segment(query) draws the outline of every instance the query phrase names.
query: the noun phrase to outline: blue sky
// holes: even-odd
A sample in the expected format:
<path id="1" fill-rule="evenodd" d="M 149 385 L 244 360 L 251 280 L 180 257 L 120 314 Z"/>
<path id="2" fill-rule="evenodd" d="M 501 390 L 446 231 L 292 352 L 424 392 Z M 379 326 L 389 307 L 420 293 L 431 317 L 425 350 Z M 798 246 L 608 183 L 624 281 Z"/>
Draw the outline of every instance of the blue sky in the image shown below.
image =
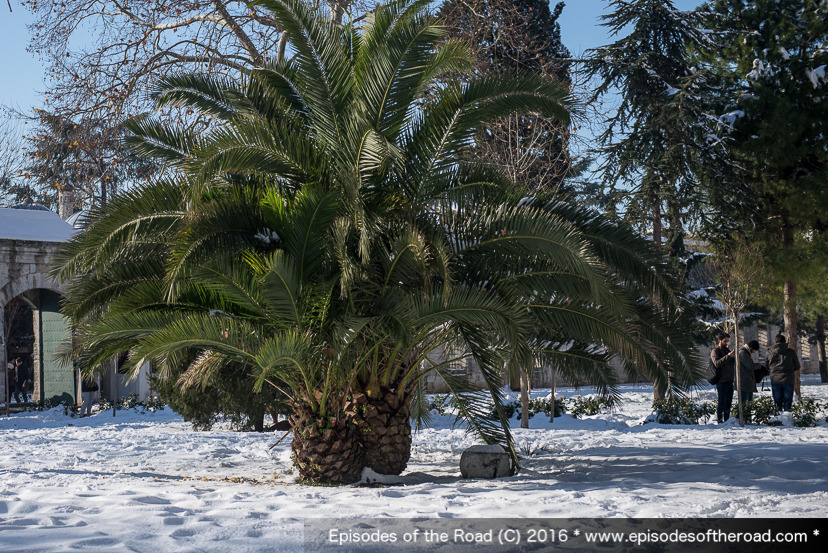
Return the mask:
<path id="1" fill-rule="evenodd" d="M 9 13 L 7 3 L 0 0 L 0 70 L 3 77 L 0 81 L 0 104 L 25 109 L 41 105 L 40 93 L 44 91 L 44 68 L 34 56 L 25 51 L 28 40 L 28 31 L 26 27 L 31 21 L 31 15 L 17 2 L 12 2 L 13 12 Z M 607 5 L 606 0 L 568 0 L 561 16 L 562 38 L 565 46 L 576 56 L 586 49 L 605 44 L 611 40 L 605 28 L 599 26 L 599 17 L 605 12 Z M 702 0 L 675 0 L 676 7 L 680 9 L 691 9 L 700 4 Z"/>

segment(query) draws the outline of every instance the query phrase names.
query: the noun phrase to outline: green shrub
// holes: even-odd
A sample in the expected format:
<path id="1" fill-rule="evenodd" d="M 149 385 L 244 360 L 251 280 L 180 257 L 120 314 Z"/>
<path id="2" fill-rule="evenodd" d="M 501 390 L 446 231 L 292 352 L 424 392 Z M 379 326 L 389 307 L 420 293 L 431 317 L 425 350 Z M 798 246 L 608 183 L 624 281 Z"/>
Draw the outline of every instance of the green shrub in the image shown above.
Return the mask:
<path id="1" fill-rule="evenodd" d="M 552 407 L 552 401 L 549 397 L 542 398 L 530 398 L 528 407 L 529 419 L 541 412 L 548 417 L 551 415 Z M 522 408 L 520 398 L 515 398 L 503 402 L 503 407 L 508 419 L 516 418 L 520 419 L 522 415 Z M 555 402 L 555 418 L 559 417 L 566 412 L 566 398 L 562 397 L 556 397 Z M 488 414 L 488 418 L 496 421 L 497 415 L 493 405 Z"/>
<path id="2" fill-rule="evenodd" d="M 542 398 L 534 398 L 530 399 L 528 408 L 529 412 L 529 418 L 532 418 L 536 414 L 542 412 L 546 417 L 550 417 L 552 410 L 552 400 L 548 397 Z M 562 397 L 556 397 L 554 402 L 555 408 L 555 418 L 558 418 L 566 412 L 566 398 Z M 521 418 L 521 407 L 520 402 L 518 399 L 516 411 L 517 418 Z"/>
<path id="3" fill-rule="evenodd" d="M 781 422 L 772 420 L 778 413 L 778 412 L 771 396 L 754 396 L 754 400 L 743 403 L 744 414 L 746 422 L 762 425 L 777 426 L 782 424 Z M 734 418 L 738 418 L 738 404 L 734 399 L 734 406 L 731 414 Z"/>
<path id="4" fill-rule="evenodd" d="M 158 401 L 167 405 L 193 425 L 193 430 L 210 430 L 217 422 L 229 422 L 232 429 L 238 431 L 264 431 L 264 417 L 268 412 L 275 419 L 278 414 L 289 414 L 289 409 L 283 396 L 273 387 L 266 387 L 260 393 L 253 392 L 254 380 L 242 367 L 228 366 L 220 370 L 212 384 L 204 387 L 194 386 L 183 391 L 177 382 L 182 370 L 172 372 L 166 379 L 156 375 L 150 377 L 151 385 L 158 395 Z"/>
<path id="5" fill-rule="evenodd" d="M 691 425 L 700 423 L 705 424 L 716 412 L 716 403 L 705 402 L 697 403 L 686 397 L 682 398 L 673 397 L 663 400 L 660 399 L 653 402 L 653 408 L 656 422 L 660 424 L 676 424 Z"/>
<path id="6" fill-rule="evenodd" d="M 816 426 L 819 419 L 819 413 L 823 406 L 813 398 L 802 398 L 800 402 L 792 404 L 792 412 L 793 424 L 798 427 L 812 427 Z"/>
<path id="7" fill-rule="evenodd" d="M 430 403 L 429 404 L 429 411 L 435 411 L 440 416 L 444 416 L 452 414 L 448 411 L 453 405 L 452 399 L 450 395 L 442 394 L 444 395 L 439 394 L 432 396 Z"/>
<path id="8" fill-rule="evenodd" d="M 164 409 L 165 403 L 155 395 L 149 395 L 145 401 L 139 401 L 138 394 L 133 393 L 126 396 L 120 397 L 117 402 L 117 410 L 127 410 L 132 409 L 144 413 L 148 411 L 153 412 Z M 104 411 L 112 408 L 112 401 L 103 393 L 101 393 L 98 400 L 99 410 Z"/>
<path id="9" fill-rule="evenodd" d="M 580 395 L 572 400 L 572 404 L 569 408 L 569 413 L 575 418 L 580 418 L 584 416 L 593 416 L 610 410 L 613 407 L 607 398 L 588 396 L 585 397 Z"/>

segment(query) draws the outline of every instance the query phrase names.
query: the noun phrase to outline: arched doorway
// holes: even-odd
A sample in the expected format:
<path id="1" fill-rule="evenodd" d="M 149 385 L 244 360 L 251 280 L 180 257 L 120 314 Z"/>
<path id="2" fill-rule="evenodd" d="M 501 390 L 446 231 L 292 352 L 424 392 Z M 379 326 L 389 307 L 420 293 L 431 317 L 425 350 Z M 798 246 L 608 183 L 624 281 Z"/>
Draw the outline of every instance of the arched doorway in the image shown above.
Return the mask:
<path id="1" fill-rule="evenodd" d="M 77 385 L 74 368 L 62 361 L 61 355 L 67 348 L 71 348 L 71 335 L 69 323 L 60 312 L 60 293 L 47 288 L 35 288 L 19 294 L 3 305 L 3 335 L 5 347 L 5 358 L 9 362 L 19 358 L 31 383 L 27 390 L 32 402 L 46 401 L 54 405 L 62 403 L 75 403 L 77 396 Z M 8 395 L 11 399 L 14 395 L 14 390 L 9 389 Z"/>
<path id="2" fill-rule="evenodd" d="M 7 343 L 6 317 L 8 305 L 20 307 L 22 301 L 31 311 L 31 352 L 27 352 L 31 357 L 34 401 L 48 400 L 51 404 L 76 400 L 74 371 L 71 366 L 63 366 L 55 357 L 64 344 L 69 344 L 69 326 L 59 311 L 60 287 L 48 277 L 50 261 L 60 245 L 70 239 L 76 230 L 53 212 L 33 206 L 19 206 L 19 209 L 0 208 L 0 310 L 0 367 L 6 368 L 11 344 Z M 6 378 L 0 378 L 0 398 L 5 399 L 7 384 Z M 22 339 L 16 348 L 25 347 Z"/>

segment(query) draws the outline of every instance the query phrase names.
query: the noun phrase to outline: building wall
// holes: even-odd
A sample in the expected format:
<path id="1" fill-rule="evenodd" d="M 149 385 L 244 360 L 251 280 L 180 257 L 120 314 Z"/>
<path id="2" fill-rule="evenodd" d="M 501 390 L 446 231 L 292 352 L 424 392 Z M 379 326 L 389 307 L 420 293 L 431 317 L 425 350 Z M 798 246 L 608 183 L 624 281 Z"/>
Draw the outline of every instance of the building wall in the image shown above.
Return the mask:
<path id="1" fill-rule="evenodd" d="M 773 344 L 774 337 L 780 332 L 780 327 L 771 325 L 754 325 L 740 330 L 739 347 L 751 340 L 756 340 L 760 342 L 760 349 L 757 361 L 764 364 L 766 360 L 766 352 Z M 540 367 L 535 369 L 532 381 L 532 388 L 552 388 L 554 376 L 555 386 L 570 386 L 576 384 L 567 381 L 559 375 L 553 376 L 553 371 L 551 367 Z M 801 374 L 818 374 L 818 354 L 816 346 L 811 347 L 803 337 L 800 343 L 799 351 L 802 368 Z M 485 384 L 481 372 L 473 359 L 469 358 L 461 362 L 456 363 L 456 372 L 470 379 L 471 383 L 478 388 L 483 388 Z M 441 378 L 433 372 L 425 376 L 426 392 L 431 393 L 448 393 L 449 389 Z M 616 373 L 619 383 L 631 383 L 621 364 L 617 359 L 612 359 L 611 364 Z M 705 362 L 709 357 L 713 346 L 698 346 L 697 351 Z M 436 364 L 444 359 L 443 351 L 438 351 L 432 358 Z M 503 385 L 507 383 L 504 375 Z M 513 389 L 517 389 L 517 385 L 513 385 Z"/>
<path id="2" fill-rule="evenodd" d="M 139 401 L 145 401 L 151 392 L 149 379 L 150 373 L 150 362 L 143 365 L 135 379 L 130 379 L 128 375 L 122 374 L 118 374 L 116 380 L 114 369 L 114 362 L 111 370 L 104 375 L 101 380 L 100 391 L 111 400 L 126 397 L 132 394 L 136 394 Z"/>
<path id="3" fill-rule="evenodd" d="M 35 338 L 33 375 L 35 387 L 33 393 L 35 398 L 40 398 L 40 361 L 39 356 L 40 348 L 39 315 L 39 289 L 48 289 L 59 293 L 63 290 L 48 277 L 49 262 L 59 244 L 58 242 L 39 242 L 9 239 L 0 239 L 0 309 L 4 308 L 6 304 L 14 298 L 22 295 L 22 299 L 27 302 L 34 311 L 34 332 Z M 5 339 L 5 317 L 0 315 L 0 365 L 4 370 L 8 362 Z M 0 378 L 0 397 L 5 403 L 6 391 L 6 378 Z"/>

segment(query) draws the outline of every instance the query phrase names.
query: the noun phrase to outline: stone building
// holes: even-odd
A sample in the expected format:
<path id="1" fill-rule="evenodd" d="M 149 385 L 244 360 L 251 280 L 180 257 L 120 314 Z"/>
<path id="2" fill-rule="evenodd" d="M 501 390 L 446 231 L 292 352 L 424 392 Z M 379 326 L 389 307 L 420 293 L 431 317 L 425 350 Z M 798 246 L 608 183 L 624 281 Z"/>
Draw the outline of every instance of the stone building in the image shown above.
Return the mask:
<path id="1" fill-rule="evenodd" d="M 766 352 L 773 344 L 774 338 L 780 331 L 780 327 L 771 325 L 755 324 L 740 329 L 739 341 L 740 347 L 748 341 L 756 339 L 760 344 L 760 351 L 754 355 L 755 360 L 764 364 L 766 359 Z M 802 369 L 800 374 L 819 374 L 819 367 L 817 347 L 810 345 L 806 338 L 800 338 L 799 353 Z M 473 385 L 483 389 L 485 385 L 482 374 L 473 358 L 467 357 L 450 368 L 454 374 L 468 378 Z M 535 369 L 532 380 L 531 388 L 551 388 L 553 384 L 553 369 L 549 367 L 540 367 Z M 442 379 L 437 374 L 432 372 L 426 376 L 425 386 L 428 393 L 445 393 L 449 391 Z M 631 383 L 618 360 L 613 359 L 610 364 L 616 372 L 619 383 Z M 703 359 L 708 359 L 713 345 L 708 346 L 698 346 L 697 350 Z M 554 384 L 559 387 L 574 385 L 557 375 Z M 433 356 L 435 364 L 444 361 L 440 352 Z M 512 383 L 512 390 L 518 390 L 520 386 L 516 383 Z M 769 382 L 767 378 L 764 385 L 769 388 Z M 508 382 L 504 379 L 504 386 Z"/>
<path id="2" fill-rule="evenodd" d="M 77 402 L 80 398 L 80 380 L 74 367 L 61 362 L 58 354 L 71 345 L 69 323 L 59 312 L 62 289 L 48 277 L 49 265 L 56 248 L 80 230 L 82 213 L 71 214 L 63 201 L 70 190 L 61 190 L 61 206 L 66 222 L 59 215 L 40 205 L 31 203 L 13 208 L 0 208 L 0 314 L 0 360 L 4 369 L 10 360 L 18 358 L 28 365 L 34 386 L 29 392 L 33 402 L 48 400 L 53 404 Z M 151 369 L 149 363 L 144 366 L 135 380 L 119 374 L 117 361 L 113 360 L 111 369 L 101 379 L 101 390 L 107 397 L 114 398 L 135 394 L 143 401 L 150 392 L 148 377 Z M 7 378 L 0 378 L 0 404 L 6 404 L 13 390 L 7 390 Z"/>
<path id="3" fill-rule="evenodd" d="M 71 366 L 65 366 L 56 358 L 61 348 L 70 339 L 69 326 L 59 311 L 59 301 L 62 290 L 48 276 L 49 262 L 58 245 L 71 237 L 76 230 L 56 214 L 41 206 L 30 204 L 17 209 L 0 209 L 0 307 L 5 315 L 0 318 L 0 360 L 5 369 L 10 357 L 19 359 L 28 365 L 34 384 L 32 394 L 35 401 L 47 399 L 53 402 L 73 401 L 77 398 L 75 376 Z M 11 344 L 7 343 L 13 329 L 5 326 L 18 324 L 24 316 L 27 325 L 31 316 L 31 342 Z M 0 385 L 0 401 L 6 402 L 6 379 L 2 377 Z"/>

